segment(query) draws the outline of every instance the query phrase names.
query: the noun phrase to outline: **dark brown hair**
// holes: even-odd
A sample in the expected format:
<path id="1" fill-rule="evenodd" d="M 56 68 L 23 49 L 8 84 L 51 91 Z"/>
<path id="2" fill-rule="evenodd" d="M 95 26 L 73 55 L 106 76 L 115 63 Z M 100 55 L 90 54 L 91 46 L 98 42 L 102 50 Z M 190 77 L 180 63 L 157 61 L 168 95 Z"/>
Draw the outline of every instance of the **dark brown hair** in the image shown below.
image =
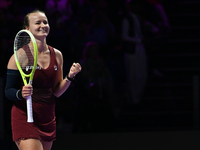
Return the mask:
<path id="1" fill-rule="evenodd" d="M 39 12 L 40 13 L 44 13 L 44 14 L 46 13 L 37 9 L 35 10 L 34 10 L 29 13 L 24 17 L 23 28 L 24 29 L 27 27 L 29 27 L 29 16 L 30 14 Z"/>

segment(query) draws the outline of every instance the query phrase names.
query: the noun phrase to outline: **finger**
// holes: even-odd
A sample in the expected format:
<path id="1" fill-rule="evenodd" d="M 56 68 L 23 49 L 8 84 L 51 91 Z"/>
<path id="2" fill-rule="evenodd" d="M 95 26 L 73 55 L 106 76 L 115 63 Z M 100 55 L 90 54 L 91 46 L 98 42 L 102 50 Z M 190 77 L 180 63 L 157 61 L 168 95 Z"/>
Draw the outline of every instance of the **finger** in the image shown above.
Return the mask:
<path id="1" fill-rule="evenodd" d="M 73 67 L 76 69 L 81 70 L 81 66 L 79 64 L 75 64 Z"/>
<path id="2" fill-rule="evenodd" d="M 75 63 L 74 61 L 73 65 L 80 66 L 80 64 L 79 63 Z"/>
<path id="3" fill-rule="evenodd" d="M 74 63 L 76 67 L 80 67 L 82 66 L 78 63 Z"/>
<path id="4" fill-rule="evenodd" d="M 78 67 L 79 69 L 80 71 L 82 68 L 80 65 L 80 63 Z"/>
<path id="5" fill-rule="evenodd" d="M 79 63 L 75 63 L 79 66 L 81 65 Z"/>
<path id="6" fill-rule="evenodd" d="M 73 66 L 76 66 L 76 63 L 74 61 Z"/>
<path id="7" fill-rule="evenodd" d="M 32 88 L 32 85 L 28 84 L 23 87 L 29 88 Z"/>
<path id="8" fill-rule="evenodd" d="M 80 69 L 81 67 L 81 66 L 78 62 L 77 65 Z"/>

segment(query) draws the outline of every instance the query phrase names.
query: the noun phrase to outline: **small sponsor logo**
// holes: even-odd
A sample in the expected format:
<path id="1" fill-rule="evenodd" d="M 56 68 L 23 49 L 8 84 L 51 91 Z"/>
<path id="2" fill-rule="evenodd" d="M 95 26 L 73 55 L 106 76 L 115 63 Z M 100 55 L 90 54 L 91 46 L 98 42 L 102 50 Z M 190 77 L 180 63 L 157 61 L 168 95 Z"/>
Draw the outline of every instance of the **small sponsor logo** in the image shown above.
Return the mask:
<path id="1" fill-rule="evenodd" d="M 33 68 L 33 66 L 26 66 L 25 70 L 28 71 L 29 69 L 32 70 Z M 41 70 L 41 67 L 39 66 L 37 66 L 36 69 Z"/>
<path id="2" fill-rule="evenodd" d="M 57 66 L 55 64 L 54 66 L 54 70 L 57 70 Z"/>
<path id="3" fill-rule="evenodd" d="M 35 69 L 41 70 L 41 66 L 37 66 L 37 68 Z"/>
<path id="4" fill-rule="evenodd" d="M 30 70 L 28 69 L 33 69 L 33 66 L 26 66 L 26 71 Z"/>

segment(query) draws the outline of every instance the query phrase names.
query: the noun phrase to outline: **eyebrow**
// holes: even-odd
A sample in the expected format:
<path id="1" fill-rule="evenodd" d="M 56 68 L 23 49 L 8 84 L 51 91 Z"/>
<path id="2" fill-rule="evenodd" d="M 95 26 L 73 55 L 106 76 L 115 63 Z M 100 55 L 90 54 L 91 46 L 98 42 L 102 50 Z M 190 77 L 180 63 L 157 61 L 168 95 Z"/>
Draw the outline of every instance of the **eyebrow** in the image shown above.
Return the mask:
<path id="1" fill-rule="evenodd" d="M 35 20 L 35 22 L 39 22 L 44 21 L 48 22 L 48 20 L 46 19 L 39 19 Z"/>

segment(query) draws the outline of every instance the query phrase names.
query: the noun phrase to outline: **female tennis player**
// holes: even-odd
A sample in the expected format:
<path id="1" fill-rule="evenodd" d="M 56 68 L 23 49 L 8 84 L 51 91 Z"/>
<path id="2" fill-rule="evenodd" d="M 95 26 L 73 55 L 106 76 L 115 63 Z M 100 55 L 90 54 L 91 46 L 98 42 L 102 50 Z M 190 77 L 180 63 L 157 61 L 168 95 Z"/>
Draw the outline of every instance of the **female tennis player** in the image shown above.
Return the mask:
<path id="1" fill-rule="evenodd" d="M 71 67 L 67 76 L 63 79 L 63 58 L 62 53 L 58 50 L 46 44 L 46 37 L 48 36 L 50 29 L 47 18 L 44 12 L 37 10 L 35 10 L 25 16 L 24 21 L 24 28 L 30 31 L 34 36 L 37 44 L 38 50 L 38 59 L 37 68 L 35 72 L 32 85 L 24 85 L 15 61 L 14 54 L 10 59 L 7 66 L 7 78 L 5 92 L 7 98 L 14 101 L 11 113 L 11 122 L 12 128 L 13 140 L 16 144 L 19 150 L 50 150 L 52 146 L 53 142 L 56 138 L 56 131 L 55 108 L 55 97 L 59 97 L 67 90 L 74 78 L 76 74 L 81 71 L 81 67 L 79 63 L 73 63 Z M 30 123 L 27 122 L 26 105 L 26 98 L 31 95 L 32 99 L 33 116 L 34 122 Z M 31 67 L 26 68 L 31 70 Z"/>

